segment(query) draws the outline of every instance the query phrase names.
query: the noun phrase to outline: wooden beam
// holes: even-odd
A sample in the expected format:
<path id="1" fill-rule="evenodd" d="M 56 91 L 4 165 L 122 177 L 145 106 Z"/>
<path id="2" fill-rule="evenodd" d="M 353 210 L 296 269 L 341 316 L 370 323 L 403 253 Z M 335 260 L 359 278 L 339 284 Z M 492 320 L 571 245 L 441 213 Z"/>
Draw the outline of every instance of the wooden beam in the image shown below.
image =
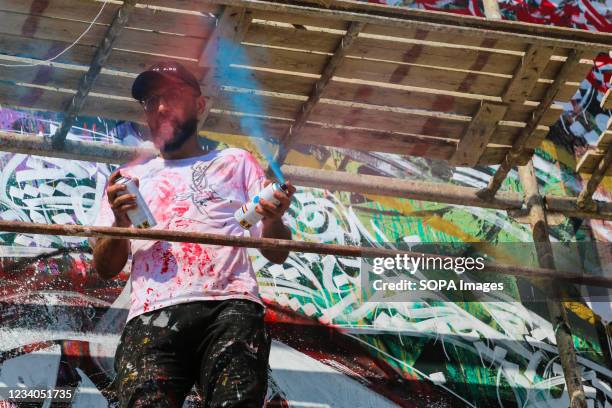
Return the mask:
<path id="1" fill-rule="evenodd" d="M 610 87 L 606 92 L 603 97 L 600 105 L 602 109 L 606 109 L 608 110 L 612 109 L 612 87 Z"/>
<path id="2" fill-rule="evenodd" d="M 207 42 L 203 50 L 199 59 L 199 66 L 208 69 L 201 81 L 202 91 L 206 101 L 206 106 L 204 114 L 200 117 L 199 129 L 203 126 L 211 109 L 215 103 L 226 76 L 224 70 L 228 68 L 232 59 L 237 53 L 241 52 L 241 42 L 245 35 L 252 20 L 251 13 L 244 8 L 231 7 L 227 6 L 223 10 L 216 27 L 211 37 Z"/>
<path id="3" fill-rule="evenodd" d="M 399 254 L 413 257 L 438 258 L 457 258 L 454 256 L 395 250 L 382 248 L 353 246 L 267 238 L 258 238 L 239 236 L 167 230 L 90 226 L 59 224 L 45 224 L 0 220 L 0 231 L 23 233 L 100 238 L 104 237 L 177 242 L 189 242 L 213 245 L 293 251 L 298 252 L 366 258 L 383 257 L 394 257 Z M 582 273 L 560 271 L 544 268 L 534 268 L 515 265 L 492 263 L 486 263 L 483 271 L 507 275 L 524 277 L 528 279 L 555 279 L 571 283 L 612 288 L 612 278 L 586 275 Z"/>
<path id="4" fill-rule="evenodd" d="M 509 103 L 523 103 L 531 93 L 537 81 L 541 76 L 554 53 L 554 47 L 541 47 L 531 44 L 517 67 L 510 82 L 502 95 L 502 101 Z"/>
<path id="5" fill-rule="evenodd" d="M 485 151 L 497 127 L 498 122 L 503 118 L 508 108 L 508 105 L 489 102 L 483 102 L 478 111 L 468 126 L 464 134 L 457 145 L 457 149 L 449 161 L 452 166 L 464 166 L 473 167 L 478 163 L 480 158 Z"/>
<path id="6" fill-rule="evenodd" d="M 77 36 L 88 28 L 90 19 L 80 21 L 0 11 L 0 33 L 25 38 L 29 41 L 36 40 L 47 40 L 55 42 L 52 57 L 67 47 L 62 47 L 63 43 L 70 46 Z M 180 35 L 168 34 L 160 31 L 126 28 L 116 42 L 114 47 L 131 53 L 131 58 L 137 58 L 143 53 L 156 56 L 158 60 L 160 56 L 168 57 L 197 59 L 205 39 Z M 97 48 L 108 30 L 108 26 L 101 24 L 94 24 L 90 30 L 79 40 L 78 45 Z M 31 31 L 22 32 L 24 27 L 32 27 Z M 38 50 L 28 56 L 37 56 L 41 50 Z M 90 59 L 86 65 L 90 65 Z M 35 6 L 40 8 L 40 4 Z"/>
<path id="7" fill-rule="evenodd" d="M 210 25 L 213 19 L 208 13 L 216 10 L 197 10 L 202 13 L 190 13 L 183 10 L 173 9 L 166 7 L 153 7 L 149 4 L 138 3 L 131 15 L 126 28 L 133 28 L 142 30 L 155 31 L 191 37 L 208 38 L 211 30 Z M 91 21 L 100 10 L 102 2 L 87 0 L 52 0 L 45 4 L 45 8 L 40 6 L 39 0 L 3 0 L 0 4 L 0 11 L 4 11 L 58 19 L 85 22 Z M 106 25 L 111 24 L 117 10 L 122 5 L 117 2 L 108 2 L 95 24 Z"/>
<path id="8" fill-rule="evenodd" d="M 455 39 L 447 42 L 459 43 L 463 36 L 473 38 L 487 38 L 503 41 L 517 41 L 520 50 L 532 43 L 536 44 L 588 50 L 595 53 L 608 50 L 612 44 L 612 35 L 581 30 L 501 20 L 488 20 L 478 17 L 453 15 L 448 13 L 443 13 L 353 1 L 343 0 L 325 1 L 325 3 L 291 4 L 280 1 L 260 0 L 218 0 L 219 4 L 250 8 L 254 10 L 277 13 L 284 13 L 317 18 L 324 20 L 358 21 L 386 28 L 419 29 L 446 34 Z"/>
<path id="9" fill-rule="evenodd" d="M 76 92 L 73 90 L 58 90 L 54 88 L 33 85 L 11 84 L 0 80 L 0 103 L 6 106 L 51 112 L 62 112 Z M 107 95 L 102 95 L 91 93 L 81 109 L 81 116 L 87 116 L 130 121 L 140 123 L 145 123 L 143 111 L 139 103 L 131 98 L 112 98 Z"/>
<path id="10" fill-rule="evenodd" d="M 496 172 L 491 179 L 486 187 L 479 192 L 479 196 L 484 199 L 491 199 L 495 194 L 510 171 L 515 165 L 519 164 L 519 160 L 524 152 L 527 142 L 538 125 L 544 113 L 553 101 L 568 74 L 580 62 L 583 52 L 572 50 L 555 81 L 549 87 L 544 98 L 533 113 L 532 118 L 527 124 Z"/>
<path id="11" fill-rule="evenodd" d="M 587 151 L 580 159 L 576 167 L 576 172 L 581 173 L 592 174 L 596 170 L 598 165 L 605 154 L 604 150 L 596 149 Z M 605 176 L 612 176 L 612 169 L 609 167 Z"/>
<path id="12" fill-rule="evenodd" d="M 569 326 L 567 313 L 561 300 L 566 292 L 556 279 L 545 284 L 546 300 L 555 334 L 560 361 L 563 371 L 571 408 L 586 408 L 586 400 L 581 381 L 581 374 L 577 366 L 577 360 L 572 338 L 572 334 Z M 525 190 L 525 204 L 528 210 L 533 237 L 540 266 L 549 269 L 556 269 L 553 252 L 549 236 L 549 230 L 542 198 L 539 191 L 532 159 L 526 166 L 520 166 L 518 171 L 521 182 Z"/>
<path id="13" fill-rule="evenodd" d="M 502 18 L 499 5 L 497 1 L 498 0 L 483 0 L 483 4 L 485 16 L 488 19 L 494 19 L 498 20 L 502 19 Z"/>
<path id="14" fill-rule="evenodd" d="M 340 41 L 334 53 L 330 58 L 313 88 L 307 101 L 302 105 L 301 110 L 293 123 L 279 141 L 279 146 L 274 160 L 278 165 L 282 165 L 296 136 L 307 121 L 316 104 L 317 104 L 325 88 L 328 84 L 338 68 L 343 61 L 350 47 L 365 25 L 365 23 L 352 22 L 346 33 Z"/>
<path id="15" fill-rule="evenodd" d="M 592 208 L 596 205 L 593 202 L 592 196 L 607 173 L 612 167 L 612 146 L 608 146 L 607 151 L 600 159 L 594 171 L 590 177 L 584 190 L 579 195 L 577 201 L 577 206 L 580 208 Z"/>
<path id="16" fill-rule="evenodd" d="M 77 92 L 72 98 L 70 104 L 64 113 L 64 118 L 62 123 L 53 137 L 53 146 L 56 148 L 61 148 L 65 142 L 66 137 L 73 125 L 97 77 L 109 56 L 113 46 L 121 31 L 128 21 L 130 15 L 134 9 L 138 0 L 125 0 L 122 6 L 118 9 L 116 14 L 97 50 L 87 72 L 82 78 L 77 88 Z"/>

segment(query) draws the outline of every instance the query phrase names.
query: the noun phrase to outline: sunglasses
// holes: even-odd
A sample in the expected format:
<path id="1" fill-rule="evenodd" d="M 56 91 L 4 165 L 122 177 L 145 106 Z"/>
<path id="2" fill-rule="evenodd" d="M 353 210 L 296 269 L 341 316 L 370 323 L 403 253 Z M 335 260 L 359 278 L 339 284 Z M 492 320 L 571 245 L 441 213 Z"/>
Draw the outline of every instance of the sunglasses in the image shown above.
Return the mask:
<path id="1" fill-rule="evenodd" d="M 183 98 L 185 97 L 186 87 L 179 87 L 170 89 L 162 94 L 149 96 L 141 101 L 140 102 L 145 112 L 150 113 L 157 111 L 162 100 L 169 105 L 173 105 L 179 102 Z"/>

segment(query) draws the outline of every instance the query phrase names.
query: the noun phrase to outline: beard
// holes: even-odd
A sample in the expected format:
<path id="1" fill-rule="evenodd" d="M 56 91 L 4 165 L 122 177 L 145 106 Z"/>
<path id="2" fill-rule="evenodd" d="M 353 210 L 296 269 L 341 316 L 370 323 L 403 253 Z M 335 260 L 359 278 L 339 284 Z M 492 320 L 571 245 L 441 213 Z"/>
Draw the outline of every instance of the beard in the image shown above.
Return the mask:
<path id="1" fill-rule="evenodd" d="M 164 131 L 163 128 L 170 125 L 162 125 L 158 130 L 158 137 L 162 140 L 160 149 L 164 152 L 172 152 L 178 150 L 190 137 L 196 133 L 197 129 L 198 121 L 197 117 L 192 117 L 181 123 L 172 120 L 173 125 L 171 129 Z"/>

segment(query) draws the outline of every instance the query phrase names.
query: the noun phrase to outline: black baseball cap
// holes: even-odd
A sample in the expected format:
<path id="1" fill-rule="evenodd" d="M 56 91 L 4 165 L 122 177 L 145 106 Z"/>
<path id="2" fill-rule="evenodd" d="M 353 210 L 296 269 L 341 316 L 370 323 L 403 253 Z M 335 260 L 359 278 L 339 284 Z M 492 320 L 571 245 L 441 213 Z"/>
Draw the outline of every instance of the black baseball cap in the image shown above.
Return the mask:
<path id="1" fill-rule="evenodd" d="M 132 89 L 132 94 L 133 98 L 139 101 L 143 100 L 149 90 L 158 85 L 169 81 L 174 82 L 178 81 L 183 82 L 191 87 L 201 96 L 201 90 L 199 84 L 195 76 L 186 68 L 180 63 L 173 61 L 167 61 L 154 64 L 147 70 L 138 75 L 133 84 Z"/>

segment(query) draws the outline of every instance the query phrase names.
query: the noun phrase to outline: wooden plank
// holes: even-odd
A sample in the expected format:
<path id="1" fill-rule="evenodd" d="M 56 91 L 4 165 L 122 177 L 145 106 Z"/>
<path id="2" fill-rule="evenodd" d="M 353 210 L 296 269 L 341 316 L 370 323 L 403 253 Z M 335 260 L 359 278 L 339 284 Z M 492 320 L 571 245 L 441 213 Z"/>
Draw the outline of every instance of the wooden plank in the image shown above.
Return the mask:
<path id="1" fill-rule="evenodd" d="M 594 164 L 593 170 L 584 190 L 579 195 L 577 199 L 577 206 L 580 208 L 584 208 L 588 207 L 591 209 L 596 209 L 596 205 L 593 201 L 593 195 L 608 172 L 612 170 L 612 147 L 608 147 L 600 157 Z"/>
<path id="2" fill-rule="evenodd" d="M 0 52 L 7 55 L 44 60 L 55 56 L 70 45 L 66 42 L 35 39 L 11 35 L 0 34 Z M 107 61 L 106 67 L 113 70 L 136 74 L 140 73 L 153 64 L 160 61 L 160 57 L 155 55 L 138 53 L 114 49 Z M 77 44 L 54 61 L 62 63 L 72 64 L 87 67 L 95 52 L 96 47 L 92 45 L 85 45 Z M 169 56 L 163 56 L 164 60 L 172 60 L 179 61 L 200 79 L 204 72 L 195 61 L 186 60 Z"/>
<path id="3" fill-rule="evenodd" d="M 490 19 L 502 19 L 502 18 L 499 5 L 496 0 L 483 0 L 483 5 L 485 16 L 485 18 Z"/>
<path id="4" fill-rule="evenodd" d="M 311 121 L 318 121 L 340 126 L 356 126 L 361 125 L 372 130 L 377 129 L 370 121 L 376 119 L 376 123 L 390 121 L 382 127 L 392 128 L 391 131 L 408 132 L 418 134 L 416 130 L 411 129 L 409 125 L 426 123 L 425 129 L 433 130 L 437 125 L 435 112 L 415 111 L 411 114 L 382 110 L 383 107 L 362 105 L 358 108 L 345 104 L 340 104 L 336 101 L 322 98 L 317 109 L 324 113 L 311 117 Z M 279 96 L 257 95 L 225 91 L 220 94 L 219 103 L 215 106 L 220 109 L 291 119 L 295 117 L 295 113 L 300 107 L 303 100 Z M 515 125 L 507 124 L 500 124 L 492 138 L 491 143 L 507 146 L 511 146 L 522 129 L 521 123 Z M 462 134 L 456 132 L 444 134 L 445 126 L 434 133 L 428 135 L 458 140 Z M 534 133 L 538 136 L 537 144 L 528 143 L 527 147 L 538 147 L 548 130 L 538 129 Z M 465 126 L 469 119 L 455 118 L 446 121 L 461 126 Z M 362 119 L 352 123 L 352 115 Z"/>
<path id="5" fill-rule="evenodd" d="M 579 63 L 585 51 L 573 51 L 567 59 L 564 66 L 558 77 L 548 89 L 542 101 L 535 110 L 532 118 L 522 130 L 511 149 L 493 176 L 489 181 L 487 187 L 479 191 L 479 196 L 484 199 L 491 199 L 495 194 L 503 181 L 513 166 L 522 163 L 520 159 L 526 151 L 526 143 L 531 138 L 534 131 L 537 128 L 542 116 L 553 101 L 558 95 L 559 90 L 565 82 L 565 77 L 574 66 Z"/>
<path id="6" fill-rule="evenodd" d="M 527 44 L 533 43 L 585 50 L 586 49 L 594 50 L 607 49 L 612 42 L 612 37 L 600 34 L 586 33 L 582 30 L 561 29 L 553 27 L 506 21 L 497 21 L 468 16 L 459 16 L 448 13 L 439 13 L 413 9 L 343 1 L 343 6 L 338 9 L 331 9 L 328 0 L 323 7 L 319 2 L 306 9 L 300 6 L 271 1 L 221 0 L 223 4 L 239 5 L 267 12 L 282 12 L 299 14 L 326 19 L 361 21 L 383 28 L 420 29 L 449 35 L 450 37 L 440 42 L 454 42 L 459 44 L 466 37 L 477 41 L 483 39 L 509 43 L 524 49 Z M 351 9 L 358 12 L 347 13 L 343 7 L 351 2 Z M 372 10 L 356 10 L 360 7 L 372 7 Z M 405 31 L 398 37 L 407 36 Z"/>
<path id="7" fill-rule="evenodd" d="M 225 7 L 217 25 L 210 39 L 208 40 L 199 57 L 198 65 L 205 68 L 206 72 L 200 83 L 202 90 L 202 94 L 206 100 L 205 110 L 199 119 L 198 128 L 201 128 L 215 103 L 219 95 L 226 69 L 237 54 L 242 52 L 240 43 L 247 31 L 252 19 L 252 15 L 243 8 Z"/>
<path id="8" fill-rule="evenodd" d="M 224 85 L 236 87 L 244 87 L 248 85 L 254 84 L 258 90 L 262 91 L 300 95 L 306 97 L 312 88 L 317 79 L 316 75 L 301 75 L 297 73 L 288 71 L 282 72 L 274 72 L 270 71 L 230 67 L 225 69 Z"/>
<path id="9" fill-rule="evenodd" d="M 334 103 L 326 99 L 342 101 L 366 103 L 373 105 L 420 109 L 470 116 L 474 115 L 480 103 L 477 99 L 431 93 L 426 93 L 332 81 L 323 94 L 326 103 Z M 83 72 L 79 67 L 71 66 L 66 69 L 61 66 L 39 66 L 26 69 L 0 67 L 0 79 L 5 80 L 72 89 L 76 89 L 80 76 Z M 245 82 L 257 86 L 259 90 L 274 92 L 289 90 L 298 91 L 304 99 L 309 87 L 314 83 L 314 79 L 290 75 L 257 72 L 232 68 L 227 71 L 231 86 L 244 85 Z M 270 116 L 294 117 L 299 101 L 299 95 L 294 94 L 292 99 L 284 97 L 259 96 L 246 93 L 235 96 L 222 102 L 223 109 L 240 110 L 250 113 L 257 113 L 263 111 Z M 133 78 L 102 73 L 98 76 L 92 91 L 116 96 L 131 97 L 130 91 Z M 504 120 L 523 122 L 528 120 L 535 106 L 520 105 L 512 107 L 505 116 Z M 556 104 L 544 114 L 543 123 L 548 125 L 554 123 L 562 111 Z"/>
<path id="10" fill-rule="evenodd" d="M 427 116 L 408 113 L 393 112 L 326 104 L 320 104 L 314 108 L 309 120 L 315 122 L 388 131 L 393 131 L 448 138 L 457 137 L 462 134 L 469 123 L 469 119 L 461 121 L 435 115 Z"/>
<path id="11" fill-rule="evenodd" d="M 572 65 L 569 69 L 565 67 L 563 73 L 565 79 L 564 83 L 557 92 L 556 100 L 565 102 L 569 101 L 578 89 L 580 82 L 585 79 L 588 74 L 593 67 L 593 64 L 586 64 L 580 62 Z M 540 78 L 533 88 L 528 99 L 534 101 L 539 101 L 543 99 L 547 89 L 553 81 L 542 78 Z M 565 61 L 551 61 L 547 67 L 554 65 L 556 70 L 550 72 L 551 79 L 554 80 L 561 74 L 561 70 L 565 65 Z M 592 60 L 591 54 L 585 53 L 581 59 Z"/>
<path id="12" fill-rule="evenodd" d="M 600 104 L 601 108 L 609 110 L 612 109 L 612 88 L 609 88 L 604 95 Z"/>
<path id="13" fill-rule="evenodd" d="M 297 95 L 279 95 L 275 96 L 223 91 L 217 106 L 219 109 L 234 110 L 240 110 L 247 113 L 262 114 L 287 118 L 293 118 L 297 110 L 305 98 L 304 94 L 300 100 Z M 56 86 L 72 89 L 76 86 L 81 71 L 74 71 L 57 68 L 43 67 L 37 67 L 21 70 L 9 69 L 9 73 L 19 82 L 32 83 L 41 85 Z M 332 96 L 336 99 L 349 100 L 354 96 L 362 96 L 357 102 L 379 102 L 392 101 L 391 96 L 402 95 L 401 90 L 394 94 L 383 93 L 389 89 L 377 87 L 372 91 L 363 92 L 359 87 L 352 84 L 338 83 L 332 81 L 330 85 L 331 95 L 327 92 L 323 96 Z M 93 91 L 130 98 L 130 91 L 132 78 L 126 77 L 101 74 L 96 81 Z M 264 86 L 271 85 L 280 86 L 280 90 L 285 90 L 285 83 L 292 84 L 289 78 L 296 76 L 273 74 L 258 76 L 260 73 L 241 70 L 253 76 L 251 81 Z M 492 143 L 506 145 L 511 145 L 520 132 L 520 127 L 500 126 L 494 136 Z M 444 100 L 438 101 L 430 98 L 431 106 L 421 105 L 415 107 L 443 112 Z M 297 84 L 297 89 L 306 93 L 308 88 L 315 82 L 310 78 L 295 77 L 304 81 Z M 413 101 L 425 100 L 430 94 L 424 94 L 414 93 L 411 97 Z M 372 106 L 368 116 L 380 116 L 380 107 Z M 373 100 L 363 97 L 369 95 L 377 95 L 378 91 L 383 92 L 380 96 L 382 100 Z M 337 102 L 326 99 L 320 102 L 323 108 Z M 406 107 L 406 99 L 397 100 L 399 107 Z M 471 116 L 472 112 L 462 108 L 459 113 Z M 3 74 L 4 70 L 0 68 L 0 79 L 11 79 Z M 443 137 L 458 138 L 460 134 L 450 134 Z M 404 118 L 400 115 L 395 123 L 401 123 Z M 532 110 L 526 110 L 523 114 L 525 118 Z M 478 99 L 471 105 L 477 109 Z M 341 87 L 337 91 L 333 91 L 337 84 Z M 238 79 L 235 85 L 244 83 Z M 341 106 L 339 108 L 347 112 L 347 108 Z M 541 132 L 541 141 L 546 132 Z M 347 84 L 351 86 L 348 90 L 344 88 Z M 421 119 L 426 120 L 430 118 L 426 116 Z M 15 75 L 15 70 L 20 75 Z"/>
<path id="14" fill-rule="evenodd" d="M 604 151 L 608 149 L 608 147 L 612 145 L 612 131 L 608 130 L 604 132 L 603 132 L 601 136 L 599 138 L 596 144 L 597 148 Z"/>
<path id="15" fill-rule="evenodd" d="M 167 8 L 153 8 L 148 4 L 139 4 L 131 15 L 127 27 L 149 30 L 201 38 L 208 38 L 215 22 L 214 17 L 206 13 L 188 13 L 171 10 Z M 46 1 L 42 6 L 39 0 L 1 0 L 0 5 L 0 11 L 6 11 L 32 15 L 86 22 L 92 21 L 101 9 L 103 3 L 90 0 L 54 0 Z M 107 3 L 98 19 L 97 24 L 109 25 L 120 5 L 112 3 Z"/>
<path id="16" fill-rule="evenodd" d="M 278 140 L 292 122 L 287 120 L 280 120 L 272 118 L 258 118 L 256 117 L 242 118 L 240 116 L 224 112 L 220 112 L 213 108 L 207 117 L 201 129 L 201 130 L 227 134 L 242 135 L 249 135 L 248 127 L 257 127 L 267 139 Z"/>
<path id="17" fill-rule="evenodd" d="M 578 163 L 576 168 L 576 172 L 581 173 L 592 174 L 604 156 L 604 150 L 590 150 L 585 153 L 581 158 Z M 609 167 L 606 172 L 604 176 L 612 176 L 612 167 Z"/>
<path id="18" fill-rule="evenodd" d="M 498 96 L 505 87 L 510 78 L 485 75 L 476 72 L 470 73 L 434 68 L 350 58 L 346 58 L 335 75 L 345 78 L 351 78 L 371 81 L 386 82 L 404 85 L 427 87 L 440 90 L 466 92 L 485 95 Z M 269 48 L 246 46 L 245 50 L 250 66 L 314 74 L 320 74 L 327 59 L 327 55 L 314 54 Z"/>
<path id="19" fill-rule="evenodd" d="M 391 132 L 371 131 L 360 129 L 329 128 L 308 124 L 303 127 L 295 144 L 300 145 L 308 144 L 342 148 L 365 151 L 372 151 L 423 157 L 434 159 L 447 160 L 455 149 L 456 142 L 446 139 L 429 138 L 417 135 L 401 134 Z"/>
<path id="20" fill-rule="evenodd" d="M 86 71 L 79 69 L 75 66 L 69 66 L 70 69 L 56 66 L 41 65 L 25 69 L 21 68 L 9 68 L 0 66 L 0 80 L 24 83 L 76 90 L 80 79 Z M 131 96 L 131 88 L 134 78 L 126 76 L 112 75 L 103 72 L 97 77 L 91 92 L 105 93 L 106 94 L 130 98 Z M 19 62 L 7 61 L 0 58 L 0 63 L 17 63 Z"/>
<path id="21" fill-rule="evenodd" d="M 61 112 L 67 102 L 70 98 L 71 94 L 28 88 L 0 82 L 0 103 L 2 106 L 28 109 L 55 112 Z"/>
<path id="22" fill-rule="evenodd" d="M 349 55 L 355 57 L 384 60 L 393 62 L 426 65 L 435 67 L 470 70 L 486 73 L 512 74 L 512 68 L 521 60 L 519 55 L 466 48 L 444 46 L 443 44 L 427 42 L 416 37 L 413 43 L 401 41 L 382 40 L 377 38 L 360 38 L 355 42 L 355 47 Z"/>
<path id="23" fill-rule="evenodd" d="M 0 104 L 12 107 L 47 111 L 54 112 L 62 112 L 74 93 L 54 91 L 45 89 L 13 85 L 8 83 L 0 82 Z M 90 95 L 80 113 L 84 116 L 102 117 L 110 119 L 123 120 L 144 123 L 144 117 L 141 106 L 135 101 L 131 101 L 107 98 L 94 95 Z"/>
<path id="24" fill-rule="evenodd" d="M 330 19 L 296 13 L 289 13 L 272 10 L 261 10 L 253 9 L 253 16 L 254 20 L 260 20 L 267 21 L 290 24 L 299 27 L 306 26 L 337 30 L 346 30 L 349 24 L 349 20 L 335 19 Z"/>
<path id="25" fill-rule="evenodd" d="M 609 49 L 612 44 L 612 36 L 604 34 L 562 27 L 495 19 L 484 19 L 480 17 L 436 12 L 413 8 L 383 4 L 368 3 L 351 0 L 326 0 L 323 4 L 318 0 L 304 0 L 301 4 L 310 3 L 312 8 L 319 7 L 317 15 L 348 19 L 344 13 L 350 12 L 355 21 L 361 21 L 355 14 L 365 14 L 364 19 L 370 18 L 372 24 L 379 22 L 387 26 L 415 26 L 422 28 L 436 29 L 440 31 L 452 31 L 457 35 L 487 37 L 504 39 L 511 38 L 516 41 L 546 45 L 566 46 L 570 48 L 583 50 L 594 49 L 591 45 L 605 49 Z M 247 0 L 239 1 L 221 0 L 222 3 L 235 3 L 248 4 L 252 7 L 262 9 L 274 9 L 275 2 L 258 1 L 257 3 Z M 300 12 L 299 7 L 275 5 L 277 10 Z M 304 9 L 301 13 L 313 15 L 316 14 Z M 269 7 L 264 3 L 270 3 Z"/>
<path id="26" fill-rule="evenodd" d="M 443 30 L 430 30 L 414 26 L 400 27 L 376 24 L 370 22 L 363 32 L 367 34 L 370 34 L 400 38 L 412 38 L 442 43 L 448 43 L 473 47 L 494 48 L 499 50 L 514 51 L 524 51 L 527 47 L 529 43 L 500 39 L 481 38 L 472 36 L 458 36 L 454 33 Z M 260 19 L 266 21 L 272 21 L 293 24 L 299 26 L 309 26 L 328 29 L 345 30 L 348 22 L 336 19 L 320 18 L 310 16 L 291 13 L 285 13 L 269 10 L 264 11 L 260 10 L 253 10 L 254 19 Z"/>
<path id="27" fill-rule="evenodd" d="M 435 68 L 396 64 L 353 59 L 348 58 L 337 72 L 338 76 L 372 81 L 379 81 L 397 84 L 424 87 L 448 91 L 470 93 L 482 95 L 496 96 L 500 94 L 508 82 L 509 78 L 457 71 L 453 71 Z"/>
<path id="28" fill-rule="evenodd" d="M 566 81 L 569 82 L 580 82 L 585 79 L 594 65 L 592 59 L 585 59 L 579 64 L 577 64 L 575 68 L 569 72 Z M 555 54 L 544 69 L 540 77 L 543 79 L 554 80 L 563 66 L 564 62 L 559 55 L 559 50 L 555 50 Z"/>
<path id="29" fill-rule="evenodd" d="M 579 82 L 566 82 L 559 87 L 556 95 L 555 100 L 563 102 L 569 102 L 579 88 L 580 84 Z M 538 81 L 528 99 L 534 101 L 541 101 L 545 97 L 547 90 L 552 84 Z"/>
<path id="30" fill-rule="evenodd" d="M 338 31 L 334 32 L 313 30 L 300 27 L 300 28 L 280 26 L 276 26 L 262 23 L 253 22 L 246 34 L 243 42 L 248 43 L 287 48 L 291 48 L 304 51 L 313 51 L 331 54 L 335 50 L 337 43 L 343 36 L 343 32 Z"/>
<path id="31" fill-rule="evenodd" d="M 146 0 L 146 5 L 148 6 L 169 8 L 185 12 L 199 12 L 207 14 L 220 15 L 223 7 L 217 3 L 213 3 L 208 0 Z"/>
<path id="32" fill-rule="evenodd" d="M 456 142 L 445 139 L 436 139 L 415 135 L 357 129 L 324 127 L 307 123 L 302 129 L 296 145 L 318 145 L 368 151 L 374 151 L 427 157 L 437 159 L 448 159 L 455 149 Z M 241 123 L 240 117 L 233 115 L 225 115 L 211 112 L 203 130 L 247 137 L 248 131 L 244 130 L 252 122 L 258 127 L 265 131 L 261 132 L 272 139 L 279 139 L 288 128 L 291 122 L 268 119 L 253 118 Z"/>
<path id="33" fill-rule="evenodd" d="M 278 150 L 274 158 L 276 163 L 282 164 L 286 158 L 288 152 L 296 138 L 298 137 L 301 129 L 311 117 L 314 117 L 314 112 L 325 88 L 342 65 L 349 50 L 365 24 L 360 22 L 352 22 L 345 35 L 338 41 L 337 48 L 327 62 L 321 74 L 311 91 L 308 98 L 301 107 L 292 125 L 280 139 Z"/>
<path id="34" fill-rule="evenodd" d="M 284 118 L 289 120 L 293 120 L 301 107 L 305 100 L 275 97 L 250 93 L 221 91 L 215 103 L 214 107 L 218 109 L 274 117 Z"/>
<path id="35" fill-rule="evenodd" d="M 522 60 L 516 68 L 512 79 L 502 94 L 502 101 L 515 103 L 518 102 L 522 103 L 531 92 L 542 72 L 548 63 L 554 51 L 554 47 L 539 47 L 534 45 L 530 45 Z"/>
<path id="36" fill-rule="evenodd" d="M 470 69 L 485 72 L 505 74 L 512 74 L 514 66 L 520 62 L 521 57 L 517 55 L 447 46 L 443 44 L 423 41 L 419 39 L 394 38 L 390 37 L 383 39 L 359 36 L 346 55 L 361 58 L 378 59 L 388 61 L 445 67 L 457 69 Z M 252 24 L 245 38 L 245 42 L 264 45 L 327 53 L 333 52 L 335 44 L 340 40 L 342 34 L 288 27 L 282 27 L 260 24 Z"/>
<path id="37" fill-rule="evenodd" d="M 467 48 L 455 45 L 455 42 L 436 43 L 427 40 L 427 32 L 418 31 L 414 34 L 424 36 L 424 38 L 414 37 L 380 37 L 365 33 L 356 39 L 348 54 L 349 56 L 370 58 L 403 63 L 408 63 L 503 74 L 512 74 L 522 58 L 518 51 L 501 53 L 497 48 L 479 49 Z M 320 31 L 320 29 L 308 29 L 302 26 L 295 27 L 274 26 L 269 23 L 256 23 L 251 25 L 244 41 L 249 43 L 328 53 L 333 52 L 334 45 L 341 36 L 341 32 Z M 556 77 L 564 61 L 560 59 L 567 55 L 566 50 L 557 50 L 554 56 L 539 74 L 539 78 L 552 80 Z M 567 76 L 567 82 L 578 82 L 584 79 L 586 74 L 593 64 L 590 62 L 581 65 Z"/>
<path id="38" fill-rule="evenodd" d="M 498 76 L 488 75 L 477 72 L 454 71 L 444 69 L 350 58 L 346 58 L 336 74 L 339 77 L 357 80 L 371 81 L 427 88 L 440 91 L 470 93 L 480 95 L 495 97 L 500 95 L 510 82 L 510 76 Z M 323 54 L 319 54 L 252 46 L 245 46 L 245 53 L 249 62 L 249 67 L 264 69 L 274 69 L 305 74 L 319 74 L 325 64 L 327 56 Z M 543 97 L 550 83 L 538 82 L 535 87 L 529 99 L 537 101 Z M 567 83 L 562 86 L 559 94 L 560 98 L 573 94 L 577 88 L 577 84 Z"/>
<path id="39" fill-rule="evenodd" d="M 0 33 L 27 37 L 28 38 L 59 41 L 71 43 L 88 27 L 88 23 L 75 21 L 33 16 L 29 15 L 0 11 Z M 123 50 L 178 57 L 197 59 L 203 46 L 203 38 L 188 37 L 134 29 L 127 29 L 117 41 L 115 47 Z M 88 33 L 82 37 L 79 43 L 83 45 L 97 46 L 105 34 L 107 28 L 102 25 L 94 25 Z"/>
<path id="40" fill-rule="evenodd" d="M 343 79 L 353 81 L 370 81 L 384 85 L 387 80 L 399 80 L 399 83 L 389 83 L 398 86 L 397 95 L 405 92 L 400 86 L 410 86 L 430 89 L 430 93 L 446 95 L 459 89 L 461 93 L 467 94 L 468 89 L 474 93 L 473 99 L 494 98 L 499 96 L 509 81 L 509 78 L 501 78 L 487 77 L 485 82 L 478 79 L 484 75 L 442 70 L 435 70 L 422 67 L 396 66 L 397 72 L 389 71 L 389 66 L 394 64 L 386 64 L 385 76 L 377 76 L 376 67 L 366 66 L 367 73 L 360 72 L 352 73 L 349 68 L 343 68 Z M 325 61 L 325 55 L 320 55 L 255 47 L 247 47 L 251 69 L 259 70 L 248 74 L 261 85 L 260 90 L 307 95 L 309 87 L 317 78 L 308 77 L 319 73 Z M 575 92 L 580 84 L 567 82 L 561 88 L 558 94 L 558 100 L 568 100 Z M 528 100 L 535 101 L 541 100 L 550 84 L 545 82 L 538 82 Z M 371 95 L 374 99 L 379 92 L 394 92 L 371 86 L 371 84 L 354 85 L 362 90 L 361 95 Z M 241 76 L 239 72 L 226 75 L 229 85 L 236 86 L 244 85 L 238 80 Z M 473 91 L 484 90 L 489 91 L 484 95 Z M 348 62 L 349 66 L 357 65 L 358 70 L 360 63 Z M 508 116 L 507 120 L 525 120 Z M 273 70 L 286 71 L 284 72 L 269 72 Z M 402 78 L 403 73 L 411 74 Z M 478 86 L 472 87 L 473 81 Z M 283 81 L 278 85 L 276 81 Z M 437 82 L 441 78 L 443 82 Z"/>
<path id="41" fill-rule="evenodd" d="M 503 104 L 496 104 L 489 102 L 484 102 L 470 123 L 458 144 L 456 150 L 450 160 L 450 164 L 454 166 L 466 166 L 471 167 L 476 165 L 486 149 L 492 138 L 494 132 L 497 127 L 498 121 L 502 119 L 508 107 Z"/>
<path id="42" fill-rule="evenodd" d="M 579 173 L 593 174 L 593 172 L 603 157 L 604 153 L 603 150 L 589 150 L 581 157 L 576 166 L 576 172 Z M 612 170 L 608 169 L 605 176 L 612 176 Z"/>
<path id="43" fill-rule="evenodd" d="M 500 101 L 499 97 L 485 99 L 481 96 L 432 90 L 421 88 L 392 87 L 374 86 L 369 83 L 346 82 L 338 80 L 332 82 L 323 94 L 324 98 L 394 107 L 421 109 L 462 115 L 473 116 L 479 108 L 481 101 L 486 100 L 493 102 Z M 509 121 L 526 122 L 530 117 L 537 105 L 529 104 L 512 104 L 503 119 Z M 561 106 L 553 105 L 546 112 L 543 119 L 545 124 L 552 124 L 557 120 L 563 111 Z"/>

